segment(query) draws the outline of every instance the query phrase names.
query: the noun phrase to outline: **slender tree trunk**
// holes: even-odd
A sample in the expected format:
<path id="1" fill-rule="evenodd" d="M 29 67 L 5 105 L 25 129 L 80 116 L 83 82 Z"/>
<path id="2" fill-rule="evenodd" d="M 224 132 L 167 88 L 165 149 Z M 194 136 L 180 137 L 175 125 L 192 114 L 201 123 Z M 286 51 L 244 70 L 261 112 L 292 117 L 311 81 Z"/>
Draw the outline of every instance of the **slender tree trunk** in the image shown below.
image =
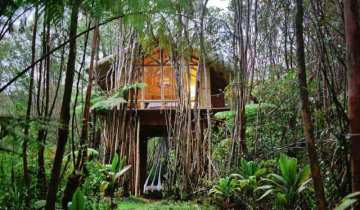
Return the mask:
<path id="1" fill-rule="evenodd" d="M 193 106 L 194 115 L 195 129 L 195 133 L 197 148 L 197 172 L 198 176 L 200 176 L 201 168 L 201 158 L 200 154 L 201 136 L 200 115 L 199 103 L 200 93 L 200 79 L 202 64 L 201 66 L 202 60 L 200 56 L 199 61 L 198 68 L 196 74 L 196 78 L 195 95 L 194 108 Z"/>
<path id="2" fill-rule="evenodd" d="M 65 148 L 67 141 L 69 131 L 70 111 L 70 107 L 72 91 L 72 87 L 73 83 L 75 70 L 76 52 L 76 39 L 72 39 L 70 43 L 69 56 L 67 65 L 67 69 L 65 81 L 65 86 L 62 104 L 60 117 L 60 121 L 61 125 L 58 130 L 58 143 L 55 156 L 49 187 L 46 204 L 46 210 L 54 210 L 55 208 L 56 197 L 60 175 L 62 161 Z M 74 0 L 71 14 L 70 33 L 70 39 L 76 36 L 77 31 L 78 17 L 79 10 L 80 0 Z"/>
<path id="3" fill-rule="evenodd" d="M 44 149 L 43 140 L 45 137 L 45 130 L 41 128 L 38 132 L 37 141 L 38 139 L 38 162 L 37 181 L 39 189 L 39 198 L 44 198 L 46 195 L 46 183 L 45 169 L 44 162 Z M 36 104 L 38 117 L 42 117 L 43 115 L 43 109 L 42 104 L 40 99 L 42 96 L 41 92 L 42 88 L 43 72 L 43 64 L 42 60 L 39 64 L 39 68 L 38 73 L 39 74 L 37 92 Z M 43 26 L 42 45 L 42 56 L 46 54 L 46 18 L 44 18 Z M 45 13 L 44 17 L 45 15 L 46 17 L 46 11 Z"/>
<path id="4" fill-rule="evenodd" d="M 249 18 L 250 8 L 248 4 L 247 10 L 246 33 L 245 35 L 246 41 L 244 41 L 243 24 L 243 18 L 244 10 L 243 8 L 244 4 L 242 0 L 234 0 L 233 4 L 235 8 L 235 16 L 234 20 L 235 30 L 238 35 L 235 39 L 236 49 L 235 58 L 236 64 L 236 68 L 239 68 L 239 72 L 236 74 L 238 94 L 237 107 L 237 113 L 236 118 L 234 125 L 234 138 L 233 142 L 235 143 L 237 137 L 239 142 L 238 149 L 238 153 L 242 152 L 246 155 L 248 151 L 246 143 L 246 138 L 245 134 L 246 128 L 246 123 L 245 108 L 247 100 L 246 95 L 246 84 L 248 66 L 247 63 L 247 55 L 249 39 Z M 231 166 L 235 150 L 235 145 L 233 145 L 230 161 Z M 240 163 L 240 159 L 238 157 L 235 163 Z M 246 2 L 249 4 L 249 1 Z"/>
<path id="5" fill-rule="evenodd" d="M 81 160 L 83 159 L 82 152 L 86 155 L 87 149 L 85 148 L 83 152 L 81 148 L 78 153 L 77 160 L 75 160 L 75 153 L 74 132 L 74 128 L 76 117 L 76 111 L 75 111 L 78 98 L 79 89 L 81 89 L 81 98 L 83 98 L 82 94 L 83 88 L 79 88 L 80 81 L 81 77 L 82 68 L 85 60 L 87 46 L 89 33 L 87 33 L 85 39 L 83 55 L 81 64 L 79 72 L 77 74 L 78 77 L 76 85 L 75 101 L 73 107 L 73 111 L 71 127 L 71 134 L 72 154 L 74 169 L 69 177 L 68 176 L 62 198 L 62 202 L 64 209 L 68 210 L 67 204 L 72 201 L 72 198 L 77 189 L 80 184 L 80 180 L 83 174 L 87 173 L 85 167 L 83 173 L 78 173 L 81 169 Z M 89 81 L 92 76 L 92 68 L 89 72 Z M 80 148 L 84 143 L 80 138 Z M 91 21 L 89 21 L 88 27 L 89 29 L 91 25 Z M 89 65 L 92 65 L 93 60 L 91 60 Z M 82 120 L 82 124 L 85 118 L 83 115 Z M 82 129 L 84 129 L 83 123 L 82 125 Z M 94 36 L 96 33 L 94 30 Z"/>
<path id="6" fill-rule="evenodd" d="M 285 58 L 286 70 L 289 70 L 288 54 L 287 51 L 287 44 L 288 28 L 288 15 L 289 11 L 288 6 L 289 3 L 286 3 L 284 11 L 284 17 L 285 23 L 284 28 L 285 26 L 284 33 L 284 54 Z"/>
<path id="7" fill-rule="evenodd" d="M 200 27 L 199 32 L 200 30 L 200 48 L 202 60 L 202 67 L 204 72 L 203 77 L 204 75 L 204 81 L 205 93 L 204 108 L 206 108 L 207 124 L 206 133 L 205 131 L 204 139 L 204 143 L 207 144 L 208 152 L 209 153 L 203 155 L 209 157 L 205 159 L 204 160 L 208 159 L 208 180 L 211 180 L 212 168 L 210 164 L 211 164 L 211 134 L 212 136 L 211 127 L 211 121 L 210 117 L 211 101 L 210 103 L 211 95 L 210 97 L 211 92 L 208 88 L 208 78 L 209 80 L 207 73 L 207 62 L 206 64 L 207 58 L 205 46 L 205 40 L 204 23 L 204 19 L 208 0 L 204 0 L 204 1 L 201 8 Z"/>
<path id="8" fill-rule="evenodd" d="M 85 165 L 83 165 L 87 158 L 87 146 L 84 146 L 88 140 L 88 125 L 90 118 L 90 108 L 91 94 L 92 88 L 93 72 L 94 64 L 95 52 L 97 45 L 98 31 L 98 25 L 96 21 L 94 21 L 94 23 L 96 27 L 94 30 L 93 35 L 92 47 L 91 52 L 90 65 L 89 72 L 88 85 L 86 93 L 86 98 L 84 111 L 82 121 L 82 129 L 80 141 L 80 145 L 82 149 L 82 155 L 79 151 L 77 166 L 81 166 L 80 168 L 84 166 Z"/>
<path id="9" fill-rule="evenodd" d="M 293 68 L 293 39 L 295 38 L 291 37 L 290 36 L 290 32 L 289 34 L 290 48 L 290 68 Z"/>
<path id="10" fill-rule="evenodd" d="M 255 5 L 255 14 L 254 12 L 255 20 L 255 38 L 253 46 L 252 60 L 251 63 L 250 81 L 249 87 L 248 98 L 248 100 L 249 104 L 250 103 L 251 99 L 255 98 L 252 95 L 252 91 L 254 84 L 254 74 L 256 62 L 257 44 L 257 36 L 258 32 L 257 21 L 257 4 L 258 6 L 257 0 L 256 0 Z M 284 42 L 286 43 L 286 41 Z M 286 46 L 286 44 L 284 45 Z M 285 54 L 286 56 L 286 53 Z"/>
<path id="11" fill-rule="evenodd" d="M 47 133 L 46 129 L 41 129 L 38 133 L 38 145 L 39 143 L 38 150 L 38 183 L 40 187 L 40 197 L 44 197 L 46 194 L 47 185 L 45 171 L 44 151 L 45 147 L 44 146 Z M 45 105 L 44 118 L 43 118 L 45 122 L 48 122 L 50 107 L 50 56 L 48 56 L 46 60 L 46 74 L 44 78 L 46 78 L 45 85 L 44 84 L 45 92 Z M 46 26 L 46 30 L 45 53 L 48 53 L 50 50 L 50 20 L 47 20 Z"/>
<path id="12" fill-rule="evenodd" d="M 39 73 L 38 82 L 37 99 L 37 110 L 39 118 L 41 115 L 42 117 L 42 112 L 43 112 L 40 101 L 41 95 L 41 83 L 43 74 L 42 69 L 43 65 L 43 61 L 41 60 L 39 63 Z M 42 44 L 42 58 L 46 53 L 46 45 L 45 41 L 46 35 L 46 26 L 45 21 L 44 19 L 43 27 Z"/>
<path id="13" fill-rule="evenodd" d="M 307 146 L 311 169 L 315 192 L 315 198 L 317 209 L 326 210 L 326 203 L 320 168 L 317 156 L 314 136 L 313 131 L 313 125 L 311 117 L 311 113 L 310 104 L 308 96 L 308 93 L 306 77 L 304 45 L 303 34 L 303 5 L 302 0 L 297 0 L 296 3 L 297 8 L 296 15 L 296 29 L 297 59 L 298 81 L 300 90 L 301 104 L 302 116 L 304 124 L 305 136 L 307 142 Z"/>
<path id="14" fill-rule="evenodd" d="M 46 130 L 42 129 L 40 131 L 39 129 L 37 140 L 38 138 L 38 169 L 37 180 L 40 192 L 39 197 L 39 198 L 44 199 L 46 195 L 47 189 L 47 181 L 45 171 L 45 165 L 44 154 L 46 134 L 47 134 Z M 62 75 L 64 59 L 65 48 L 62 49 L 60 67 L 59 76 L 55 93 L 54 100 L 49 112 L 48 117 L 51 117 L 52 113 L 54 109 L 58 93 L 60 86 Z"/>
<path id="15" fill-rule="evenodd" d="M 27 108 L 26 119 L 25 134 L 25 136 L 23 146 L 23 157 L 24 177 L 24 181 L 27 188 L 28 191 L 30 187 L 30 182 L 28 170 L 27 155 L 27 140 L 29 132 L 29 127 L 31 111 L 32 102 L 32 98 L 34 83 L 34 76 L 35 66 L 33 66 L 30 73 L 30 78 L 29 95 Z M 32 63 L 36 62 L 35 61 L 36 51 L 36 36 L 37 30 L 38 12 L 38 8 L 36 5 L 35 18 L 32 42 Z M 26 202 L 26 206 L 29 207 L 29 199 L 27 195 Z"/>
<path id="16" fill-rule="evenodd" d="M 45 170 L 44 151 L 44 141 L 43 141 L 45 138 L 45 130 L 41 129 L 38 133 L 38 171 L 37 178 L 38 178 L 37 182 L 40 190 L 39 195 L 40 198 L 44 198 L 46 195 L 47 184 Z"/>
<path id="17" fill-rule="evenodd" d="M 352 191 L 355 192 L 360 191 L 360 122 L 360 28 L 358 20 L 359 20 L 359 2 L 356 0 L 344 0 L 344 8 L 346 40 L 347 56 L 348 82 L 348 99 L 349 127 L 351 146 L 351 155 L 352 177 Z M 354 208 L 356 209 L 360 209 L 360 205 Z"/>
<path id="18" fill-rule="evenodd" d="M 48 56 L 46 60 L 46 82 L 45 87 L 46 91 L 45 96 L 46 100 L 45 105 L 45 118 L 47 118 L 49 113 L 50 99 L 50 61 L 51 63 L 50 57 L 52 56 Z M 46 43 L 46 53 L 49 53 L 50 51 L 50 20 L 48 20 L 47 25 Z"/>

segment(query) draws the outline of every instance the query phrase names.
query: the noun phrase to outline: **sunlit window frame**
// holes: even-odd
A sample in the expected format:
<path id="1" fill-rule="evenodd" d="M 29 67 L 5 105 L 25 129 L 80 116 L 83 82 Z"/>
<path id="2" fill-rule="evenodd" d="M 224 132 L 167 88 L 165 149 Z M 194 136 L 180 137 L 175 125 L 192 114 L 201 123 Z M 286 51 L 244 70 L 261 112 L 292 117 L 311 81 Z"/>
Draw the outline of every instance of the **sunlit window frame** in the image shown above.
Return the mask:
<path id="1" fill-rule="evenodd" d="M 146 67 L 160 67 L 161 73 L 161 98 L 160 100 L 156 99 L 145 99 L 145 88 L 141 88 L 141 108 L 145 108 L 145 104 L 148 103 L 152 103 L 157 102 L 161 103 L 161 109 L 165 108 L 165 103 L 172 102 L 177 102 L 179 98 L 173 99 L 165 99 L 164 96 L 164 67 L 171 67 L 171 71 L 172 69 L 171 61 L 165 62 L 164 61 L 164 54 L 162 49 L 159 49 L 160 52 L 160 56 L 160 60 L 159 60 L 155 58 L 150 54 L 145 54 L 147 55 L 142 56 L 141 67 L 141 73 L 142 77 L 141 78 L 144 83 L 146 81 L 145 68 Z M 159 64 L 145 64 L 145 57 L 147 57 L 154 61 L 154 62 Z M 188 65 L 198 67 L 198 64 L 191 63 Z M 173 82 L 176 82 L 176 78 L 174 78 Z M 194 99 L 192 99 L 191 102 L 194 102 Z M 159 52 L 155 52 L 155 53 L 159 53 Z"/>

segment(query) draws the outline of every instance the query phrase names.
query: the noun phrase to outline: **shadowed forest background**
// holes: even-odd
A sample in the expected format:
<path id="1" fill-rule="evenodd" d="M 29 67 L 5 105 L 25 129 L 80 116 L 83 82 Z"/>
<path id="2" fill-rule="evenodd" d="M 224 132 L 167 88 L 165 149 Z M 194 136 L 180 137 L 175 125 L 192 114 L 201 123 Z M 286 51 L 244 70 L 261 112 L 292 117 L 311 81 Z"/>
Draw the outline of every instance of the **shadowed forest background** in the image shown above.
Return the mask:
<path id="1" fill-rule="evenodd" d="M 135 0 L 4 0 L 0 5 L 0 209 L 231 209 L 360 209 L 360 21 L 358 0 Z"/>

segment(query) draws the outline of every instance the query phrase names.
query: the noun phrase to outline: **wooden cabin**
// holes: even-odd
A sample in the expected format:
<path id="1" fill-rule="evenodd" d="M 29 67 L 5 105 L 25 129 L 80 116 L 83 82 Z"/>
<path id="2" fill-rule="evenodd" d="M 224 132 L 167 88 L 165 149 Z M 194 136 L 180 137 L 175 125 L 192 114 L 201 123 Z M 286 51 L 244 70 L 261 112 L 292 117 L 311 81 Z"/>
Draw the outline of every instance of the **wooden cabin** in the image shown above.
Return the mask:
<path id="1" fill-rule="evenodd" d="M 146 83 L 147 87 L 140 89 L 137 96 L 136 116 L 137 120 L 136 127 L 138 136 L 136 142 L 136 148 L 129 146 L 135 151 L 129 151 L 128 155 L 134 155 L 135 161 L 127 163 L 133 165 L 131 174 L 130 186 L 132 193 L 138 196 L 142 193 L 147 174 L 147 142 L 149 138 L 163 136 L 167 131 L 166 125 L 172 124 L 175 117 L 175 113 L 179 103 L 176 76 L 171 65 L 171 59 L 165 51 L 158 47 L 152 50 L 148 53 L 143 54 L 137 63 L 137 69 L 136 80 L 142 83 Z M 223 92 L 227 84 L 223 71 L 207 64 L 206 72 L 207 78 L 207 92 L 205 84 L 205 71 L 202 71 L 200 82 L 199 109 L 201 114 L 205 119 L 206 108 L 211 107 L 211 114 L 221 111 L 229 110 Z M 95 71 L 97 83 L 105 92 L 116 86 L 110 82 L 110 77 L 124 79 L 115 75 L 111 75 L 111 69 L 115 60 L 116 55 L 110 55 L 98 61 Z M 198 59 L 193 55 L 191 59 L 187 64 L 184 60 L 183 65 L 188 65 L 190 68 L 190 86 L 191 106 L 193 106 L 195 99 L 195 95 L 196 77 L 198 65 Z M 211 99 L 211 106 L 207 106 L 205 98 Z M 108 126 L 114 125 L 112 118 L 106 129 L 112 129 Z M 110 138 L 122 138 L 120 134 Z M 115 142 L 121 141 L 117 139 L 113 141 Z M 113 143 L 115 147 L 119 143 Z M 184 77 L 188 78 L 186 72 Z M 127 115 L 132 113 L 128 111 Z"/>
<path id="2" fill-rule="evenodd" d="M 177 106 L 178 98 L 176 83 L 176 76 L 172 70 L 170 58 L 167 53 L 158 47 L 147 53 L 143 55 L 140 62 L 141 70 L 141 75 L 137 75 L 139 78 L 139 82 L 146 83 L 148 87 L 144 88 L 139 91 L 138 98 L 139 105 L 138 108 L 143 109 L 155 109 L 174 108 Z M 206 108 L 205 100 L 206 96 L 211 98 L 211 108 L 223 108 L 227 107 L 226 100 L 225 102 L 223 91 L 227 85 L 227 83 L 222 72 L 214 67 L 207 66 L 206 70 L 206 74 L 210 79 L 207 80 L 208 91 L 206 94 L 205 77 L 205 72 L 201 75 L 200 82 L 201 86 L 200 91 L 199 105 L 201 109 Z M 116 55 L 113 54 L 98 61 L 96 71 L 98 75 L 97 83 L 101 86 L 103 90 L 106 90 L 106 83 L 110 88 L 110 81 L 108 73 L 111 68 L 112 64 Z M 193 55 L 189 63 L 190 69 L 190 89 L 192 102 L 195 102 L 195 96 L 196 76 L 198 65 L 198 59 Z M 188 65 L 185 61 L 183 65 Z"/>

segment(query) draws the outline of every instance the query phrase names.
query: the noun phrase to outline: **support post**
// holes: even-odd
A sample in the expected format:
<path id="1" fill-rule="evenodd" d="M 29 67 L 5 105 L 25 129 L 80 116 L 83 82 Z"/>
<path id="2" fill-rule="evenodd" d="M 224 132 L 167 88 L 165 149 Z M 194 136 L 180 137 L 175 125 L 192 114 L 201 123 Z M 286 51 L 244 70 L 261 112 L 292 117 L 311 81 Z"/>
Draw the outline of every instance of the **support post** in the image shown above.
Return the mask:
<path id="1" fill-rule="evenodd" d="M 145 63 L 144 56 L 142 56 L 141 74 L 142 79 L 142 83 L 145 83 L 145 79 L 144 68 Z M 141 108 L 143 109 L 145 108 L 145 104 L 144 100 L 145 96 L 145 88 L 141 88 Z"/>
<path id="2" fill-rule="evenodd" d="M 160 50 L 160 55 L 161 71 L 161 109 L 165 108 L 164 107 L 164 79 L 163 64 L 163 52 L 161 48 Z"/>
<path id="3" fill-rule="evenodd" d="M 137 125 L 136 142 L 136 162 L 135 160 L 136 165 L 136 169 L 135 174 L 136 172 L 135 179 L 135 195 L 136 197 L 140 197 L 141 192 L 140 185 L 140 116 L 139 116 L 137 121 Z"/>

